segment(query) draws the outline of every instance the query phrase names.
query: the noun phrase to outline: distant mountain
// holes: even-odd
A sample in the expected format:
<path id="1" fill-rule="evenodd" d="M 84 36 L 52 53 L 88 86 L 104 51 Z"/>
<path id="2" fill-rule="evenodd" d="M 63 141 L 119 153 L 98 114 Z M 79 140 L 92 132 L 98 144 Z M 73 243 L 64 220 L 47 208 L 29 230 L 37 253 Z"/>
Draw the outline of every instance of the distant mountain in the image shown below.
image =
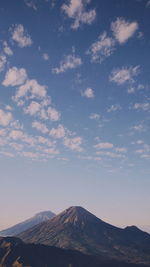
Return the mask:
<path id="1" fill-rule="evenodd" d="M 142 231 L 135 226 L 127 227 L 123 229 L 113 226 L 101 220 L 83 208 L 81 207 L 71 207 L 69 208 L 53 218 L 22 233 L 18 236 L 24 241 L 30 243 L 37 243 L 54 246 L 62 248 L 71 249 L 75 249 L 84 253 L 101 256 L 101 257 L 114 259 L 137 263 L 143 263 L 150 264 L 150 235 L 147 233 Z"/>
<path id="2" fill-rule="evenodd" d="M 122 262 L 112 261 L 104 261 L 98 258 L 91 256 L 83 254 L 77 251 L 66 250 L 54 247 L 46 246 L 44 245 L 26 244 L 17 238 L 11 237 L 4 237 L 0 239 L 0 267 L 145 267 L 144 265 L 140 265 L 130 264 Z"/>
<path id="3" fill-rule="evenodd" d="M 34 216 L 33 217 L 11 227 L 2 231 L 0 231 L 0 236 L 15 236 L 24 231 L 25 231 L 30 228 L 38 224 L 46 221 L 50 219 L 56 215 L 53 212 L 49 211 L 44 211 L 39 213 L 38 213 Z"/>

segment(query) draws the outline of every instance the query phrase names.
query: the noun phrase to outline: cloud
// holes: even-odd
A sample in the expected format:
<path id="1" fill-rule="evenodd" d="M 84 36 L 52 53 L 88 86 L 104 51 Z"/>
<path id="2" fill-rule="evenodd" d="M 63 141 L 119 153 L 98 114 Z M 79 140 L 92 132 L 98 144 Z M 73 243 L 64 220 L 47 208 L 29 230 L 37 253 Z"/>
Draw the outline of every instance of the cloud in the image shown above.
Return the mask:
<path id="1" fill-rule="evenodd" d="M 96 152 L 97 155 L 110 157 L 111 158 L 124 158 L 125 156 L 121 154 L 116 153 L 108 151 L 100 151 Z"/>
<path id="2" fill-rule="evenodd" d="M 65 137 L 66 131 L 63 125 L 59 124 L 57 128 L 52 128 L 49 133 L 52 137 L 57 138 L 61 138 Z"/>
<path id="3" fill-rule="evenodd" d="M 72 69 L 76 68 L 82 64 L 82 61 L 80 57 L 73 55 L 75 54 L 70 54 L 66 56 L 65 56 L 63 60 L 60 62 L 60 66 L 52 69 L 52 72 L 57 74 L 65 72 L 70 69 Z"/>
<path id="4" fill-rule="evenodd" d="M 150 0 L 148 0 L 146 4 L 146 8 L 147 6 L 149 9 L 150 5 Z"/>
<path id="5" fill-rule="evenodd" d="M 65 139 L 64 137 L 64 145 L 70 149 L 74 151 L 80 152 L 83 151 L 82 146 L 81 148 L 82 142 L 82 138 L 80 137 L 76 137 L 70 138 L 66 137 Z"/>
<path id="6" fill-rule="evenodd" d="M 104 142 L 101 142 L 93 146 L 97 149 L 110 149 L 114 147 L 115 146 L 111 143 L 107 142 L 102 143 Z"/>
<path id="7" fill-rule="evenodd" d="M 135 110 L 139 110 L 148 111 L 150 110 L 150 103 L 146 102 L 147 103 L 136 103 L 133 105 L 133 109 Z"/>
<path id="8" fill-rule="evenodd" d="M 28 107 L 26 108 L 24 108 L 24 110 L 26 114 L 30 114 L 32 116 L 36 114 L 40 111 L 41 107 L 41 106 L 38 102 L 32 101 Z"/>
<path id="9" fill-rule="evenodd" d="M 140 123 L 135 125 L 134 125 L 130 127 L 130 129 L 138 132 L 142 132 L 146 131 L 147 127 L 142 123 Z"/>
<path id="10" fill-rule="evenodd" d="M 12 56 L 13 55 L 13 51 L 12 50 L 8 45 L 6 41 L 4 41 L 3 44 L 4 48 L 3 49 L 5 54 L 9 56 Z"/>
<path id="11" fill-rule="evenodd" d="M 61 115 L 60 112 L 58 112 L 55 108 L 49 107 L 47 110 L 48 118 L 52 121 L 58 121 L 59 120 Z"/>
<path id="12" fill-rule="evenodd" d="M 108 57 L 114 52 L 115 48 L 115 42 L 113 38 L 109 37 L 108 37 L 106 32 L 105 32 L 99 36 L 97 41 L 92 44 L 86 53 L 91 55 L 91 61 L 94 62 L 100 62 L 100 63 L 107 57 Z"/>
<path id="13" fill-rule="evenodd" d="M 87 89 L 84 90 L 86 91 L 81 92 L 81 95 L 87 98 L 94 98 L 95 97 L 94 92 L 95 91 L 91 88 L 87 88 Z"/>
<path id="14" fill-rule="evenodd" d="M 4 54 L 0 54 L 0 72 L 2 72 L 3 71 L 5 66 L 7 62 L 7 58 L 6 57 Z"/>
<path id="15" fill-rule="evenodd" d="M 38 130 L 39 131 L 40 131 L 44 134 L 49 132 L 49 131 L 46 125 L 40 122 L 36 121 L 32 122 L 32 127 Z"/>
<path id="16" fill-rule="evenodd" d="M 16 42 L 20 48 L 25 48 L 23 47 L 31 46 L 32 44 L 32 40 L 30 36 L 25 30 L 23 25 L 19 24 L 15 26 L 13 31 L 12 32 L 12 40 Z"/>
<path id="17" fill-rule="evenodd" d="M 23 68 L 18 69 L 17 67 L 13 67 L 9 69 L 6 74 L 5 77 L 4 82 L 3 80 L 2 85 L 7 86 L 5 87 L 11 86 L 15 86 L 23 84 L 27 78 L 27 74 L 25 69 Z"/>
<path id="18" fill-rule="evenodd" d="M 118 85 L 123 85 L 125 83 L 131 83 L 135 81 L 134 78 L 134 77 L 138 75 L 140 71 L 139 66 L 134 66 L 136 67 L 130 66 L 132 67 L 123 67 L 119 69 L 120 68 L 114 69 L 111 73 L 111 74 L 109 78 L 110 81 L 114 82 Z"/>
<path id="19" fill-rule="evenodd" d="M 97 120 L 100 119 L 101 116 L 100 115 L 96 113 L 91 113 L 93 114 L 90 114 L 89 118 L 93 120 Z"/>
<path id="20" fill-rule="evenodd" d="M 121 104 L 113 104 L 115 105 L 111 105 L 110 108 L 107 109 L 107 112 L 112 112 L 117 111 L 122 109 L 123 108 L 119 105 Z"/>
<path id="21" fill-rule="evenodd" d="M 121 44 L 125 43 L 128 39 L 132 37 L 138 28 L 138 23 L 136 21 L 132 22 L 127 21 L 126 22 L 124 18 L 117 18 L 117 20 L 113 22 L 112 21 L 111 27 L 113 34 L 116 40 Z"/>
<path id="22" fill-rule="evenodd" d="M 61 8 L 64 13 L 71 19 L 73 20 L 73 24 L 71 26 L 72 29 L 77 29 L 79 28 L 81 24 L 90 24 L 94 21 L 96 17 L 96 13 L 95 9 L 92 9 L 88 11 L 86 11 L 86 6 L 92 1 L 90 0 L 68 0 L 68 4 L 63 4 Z"/>
<path id="23" fill-rule="evenodd" d="M 27 7 L 32 8 L 36 11 L 37 10 L 37 6 L 35 4 L 33 0 L 24 0 L 25 3 Z"/>
<path id="24" fill-rule="evenodd" d="M 46 61 L 50 60 L 49 59 L 49 55 L 47 53 L 43 53 L 42 58 Z"/>
<path id="25" fill-rule="evenodd" d="M 0 125 L 3 126 L 8 126 L 12 120 L 13 116 L 12 118 L 12 113 L 10 112 L 6 112 L 1 109 L 0 110 Z"/>
<path id="26" fill-rule="evenodd" d="M 121 153 L 126 153 L 127 151 L 127 149 L 123 147 L 119 147 L 115 148 L 115 151 Z"/>
<path id="27" fill-rule="evenodd" d="M 26 83 L 19 87 L 16 93 L 15 98 L 17 100 L 23 97 L 29 98 L 31 99 L 34 98 L 45 98 L 47 94 L 46 89 L 47 88 L 43 85 L 41 85 L 35 80 L 27 80 Z M 30 97 L 29 96 L 30 94 Z"/>

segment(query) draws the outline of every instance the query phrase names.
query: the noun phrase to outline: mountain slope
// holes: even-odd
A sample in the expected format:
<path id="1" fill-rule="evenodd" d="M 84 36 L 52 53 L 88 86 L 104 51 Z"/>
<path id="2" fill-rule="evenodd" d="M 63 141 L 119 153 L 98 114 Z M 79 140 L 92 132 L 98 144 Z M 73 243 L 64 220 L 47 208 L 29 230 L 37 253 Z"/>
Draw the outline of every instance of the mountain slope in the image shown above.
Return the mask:
<path id="1" fill-rule="evenodd" d="M 39 213 L 38 213 L 34 216 L 33 217 L 18 224 L 16 224 L 16 225 L 4 230 L 0 231 L 0 236 L 15 236 L 24 231 L 25 231 L 30 228 L 38 224 L 46 221 L 50 219 L 56 215 L 53 212 L 49 211 L 44 211 Z"/>
<path id="2" fill-rule="evenodd" d="M 95 216 L 86 210 L 80 207 L 70 207 L 70 208 L 61 213 L 53 218 L 22 233 L 18 236 L 25 242 L 37 243 L 59 247 L 69 249 L 75 249 L 85 253 L 95 255 L 99 255 L 104 258 L 113 258 L 119 260 L 123 260 L 131 262 L 140 263 L 146 263 L 150 264 L 150 235 L 133 226 L 134 227 L 128 227 L 124 229 L 119 228 L 106 223 Z"/>
<path id="3" fill-rule="evenodd" d="M 102 261 L 102 260 L 89 255 L 85 255 L 77 251 L 66 250 L 54 247 L 46 246 L 45 245 L 25 244 L 18 239 L 13 237 L 8 237 L 6 238 L 0 238 L 0 267 L 51 267 L 49 266 L 56 267 L 136 267 L 138 266 L 134 264 L 128 264 L 123 262 L 109 261 Z M 144 265 L 138 265 L 140 267 L 144 267 Z"/>

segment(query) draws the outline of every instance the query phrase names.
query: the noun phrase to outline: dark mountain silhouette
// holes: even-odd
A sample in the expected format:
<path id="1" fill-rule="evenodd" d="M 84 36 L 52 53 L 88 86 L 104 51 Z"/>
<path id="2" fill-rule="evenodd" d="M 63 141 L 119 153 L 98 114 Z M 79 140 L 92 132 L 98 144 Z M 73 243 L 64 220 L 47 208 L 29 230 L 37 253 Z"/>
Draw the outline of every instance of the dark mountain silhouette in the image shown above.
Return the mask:
<path id="1" fill-rule="evenodd" d="M 101 220 L 83 208 L 81 207 L 71 207 L 69 208 L 53 218 L 22 233 L 19 236 L 23 241 L 33 243 L 37 243 L 54 246 L 62 248 L 71 249 L 75 249 L 84 253 L 94 255 L 98 255 L 104 258 L 108 258 L 120 260 L 137 263 L 145 263 L 150 264 L 150 235 L 147 233 L 142 231 L 135 226 L 127 227 L 123 229 L 113 226 Z"/>
<path id="2" fill-rule="evenodd" d="M 137 267 L 137 264 L 129 264 L 124 262 L 112 261 L 104 261 L 99 258 L 95 258 L 95 257 L 83 254 L 81 252 L 70 250 L 66 250 L 54 247 L 47 246 L 38 244 L 26 244 L 17 238 L 11 237 L 4 237 L 0 239 L 0 267 Z M 147 267 L 144 265 L 138 265 L 138 267 Z"/>
<path id="3" fill-rule="evenodd" d="M 16 224 L 16 225 L 4 230 L 0 231 L 0 236 L 15 236 L 24 231 L 25 231 L 30 228 L 42 222 L 44 222 L 55 216 L 55 214 L 53 212 L 49 211 L 45 211 L 38 213 L 34 216 L 33 217 L 18 224 Z"/>

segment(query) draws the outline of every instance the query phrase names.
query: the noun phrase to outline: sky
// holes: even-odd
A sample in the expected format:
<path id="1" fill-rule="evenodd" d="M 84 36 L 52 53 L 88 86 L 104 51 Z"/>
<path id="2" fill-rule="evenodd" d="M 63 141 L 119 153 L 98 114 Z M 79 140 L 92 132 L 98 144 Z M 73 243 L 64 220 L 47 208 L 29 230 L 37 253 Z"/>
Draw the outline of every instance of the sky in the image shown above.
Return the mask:
<path id="1" fill-rule="evenodd" d="M 0 0 L 0 7 L 0 171 L 0 183 L 1 187 L 0 200 L 0 230 L 32 216 L 37 212 L 48 210 L 58 213 L 70 206 L 83 206 L 100 218 L 112 224 L 122 227 L 129 225 L 136 225 L 150 232 L 150 215 L 149 211 L 150 199 L 150 139 L 149 135 L 150 125 L 150 37 L 149 33 L 150 25 L 150 0 L 144 0 L 38 0 Z"/>

